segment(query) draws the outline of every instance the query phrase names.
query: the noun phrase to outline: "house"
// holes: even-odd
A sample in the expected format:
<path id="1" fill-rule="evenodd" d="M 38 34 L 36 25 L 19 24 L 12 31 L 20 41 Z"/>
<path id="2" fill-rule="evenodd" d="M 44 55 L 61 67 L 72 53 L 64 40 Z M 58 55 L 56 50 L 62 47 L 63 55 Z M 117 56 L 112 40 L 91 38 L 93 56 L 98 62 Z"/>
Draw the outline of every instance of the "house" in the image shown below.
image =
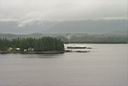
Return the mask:
<path id="1" fill-rule="evenodd" d="M 15 48 L 16 51 L 20 51 L 22 49 L 18 48 Z"/>

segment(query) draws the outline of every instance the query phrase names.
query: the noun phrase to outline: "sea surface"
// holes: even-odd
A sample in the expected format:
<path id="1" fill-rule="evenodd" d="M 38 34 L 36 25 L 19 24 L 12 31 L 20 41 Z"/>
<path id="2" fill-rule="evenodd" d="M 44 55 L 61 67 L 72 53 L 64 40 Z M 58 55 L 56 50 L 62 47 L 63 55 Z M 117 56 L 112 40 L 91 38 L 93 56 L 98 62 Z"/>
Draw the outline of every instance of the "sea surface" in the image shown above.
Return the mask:
<path id="1" fill-rule="evenodd" d="M 60 54 L 32 54 L 1 54 L 0 57 L 0 86 L 128 86 L 128 44 L 79 44 L 79 45 L 92 47 L 88 53 L 80 53 L 76 52 Z"/>

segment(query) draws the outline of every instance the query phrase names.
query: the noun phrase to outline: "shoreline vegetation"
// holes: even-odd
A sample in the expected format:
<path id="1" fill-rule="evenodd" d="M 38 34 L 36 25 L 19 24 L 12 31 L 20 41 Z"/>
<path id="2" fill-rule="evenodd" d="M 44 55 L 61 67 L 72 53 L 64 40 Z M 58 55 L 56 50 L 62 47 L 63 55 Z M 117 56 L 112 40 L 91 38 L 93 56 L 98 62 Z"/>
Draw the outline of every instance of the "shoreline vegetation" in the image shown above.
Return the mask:
<path id="1" fill-rule="evenodd" d="M 28 54 L 59 54 L 64 53 L 64 45 L 63 41 L 62 41 L 59 39 L 54 38 L 50 37 L 44 37 L 42 38 L 37 39 L 31 38 L 20 38 L 11 40 L 5 39 L 0 39 L 0 54 L 7 54 L 11 53 L 15 54 L 13 53 Z"/>

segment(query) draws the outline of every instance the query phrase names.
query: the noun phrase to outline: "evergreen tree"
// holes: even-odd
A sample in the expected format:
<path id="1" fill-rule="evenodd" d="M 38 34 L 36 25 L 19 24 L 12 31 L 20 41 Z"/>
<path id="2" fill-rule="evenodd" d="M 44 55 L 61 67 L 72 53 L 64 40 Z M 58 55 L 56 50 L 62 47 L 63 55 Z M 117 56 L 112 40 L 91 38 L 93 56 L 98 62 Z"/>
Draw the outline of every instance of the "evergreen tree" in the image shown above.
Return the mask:
<path id="1" fill-rule="evenodd" d="M 20 48 L 21 51 L 25 51 L 23 50 L 26 49 L 33 48 L 35 52 L 36 51 L 63 51 L 64 49 L 64 43 L 59 39 L 48 37 L 45 37 L 37 39 L 32 38 L 20 39 L 21 38 L 10 40 L 4 39 L 0 39 L 0 49 L 1 51 L 5 51 L 10 47 L 14 48 L 12 49 L 19 48 Z"/>

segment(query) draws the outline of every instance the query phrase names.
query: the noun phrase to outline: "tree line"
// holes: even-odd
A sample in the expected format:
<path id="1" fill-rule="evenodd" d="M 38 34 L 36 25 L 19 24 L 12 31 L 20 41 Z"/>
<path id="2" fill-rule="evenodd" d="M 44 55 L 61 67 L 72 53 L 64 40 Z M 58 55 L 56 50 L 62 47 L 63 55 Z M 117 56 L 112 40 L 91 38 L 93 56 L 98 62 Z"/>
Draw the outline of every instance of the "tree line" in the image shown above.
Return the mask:
<path id="1" fill-rule="evenodd" d="M 60 39 L 49 37 L 44 37 L 42 38 L 37 39 L 33 38 L 19 38 L 10 40 L 6 39 L 0 39 L 0 51 L 6 51 L 10 48 L 14 49 L 18 48 L 21 50 L 19 51 L 24 51 L 26 48 L 26 50 L 29 49 L 33 49 L 35 51 L 63 51 L 64 49 L 64 45 L 63 41 L 60 40 Z"/>

